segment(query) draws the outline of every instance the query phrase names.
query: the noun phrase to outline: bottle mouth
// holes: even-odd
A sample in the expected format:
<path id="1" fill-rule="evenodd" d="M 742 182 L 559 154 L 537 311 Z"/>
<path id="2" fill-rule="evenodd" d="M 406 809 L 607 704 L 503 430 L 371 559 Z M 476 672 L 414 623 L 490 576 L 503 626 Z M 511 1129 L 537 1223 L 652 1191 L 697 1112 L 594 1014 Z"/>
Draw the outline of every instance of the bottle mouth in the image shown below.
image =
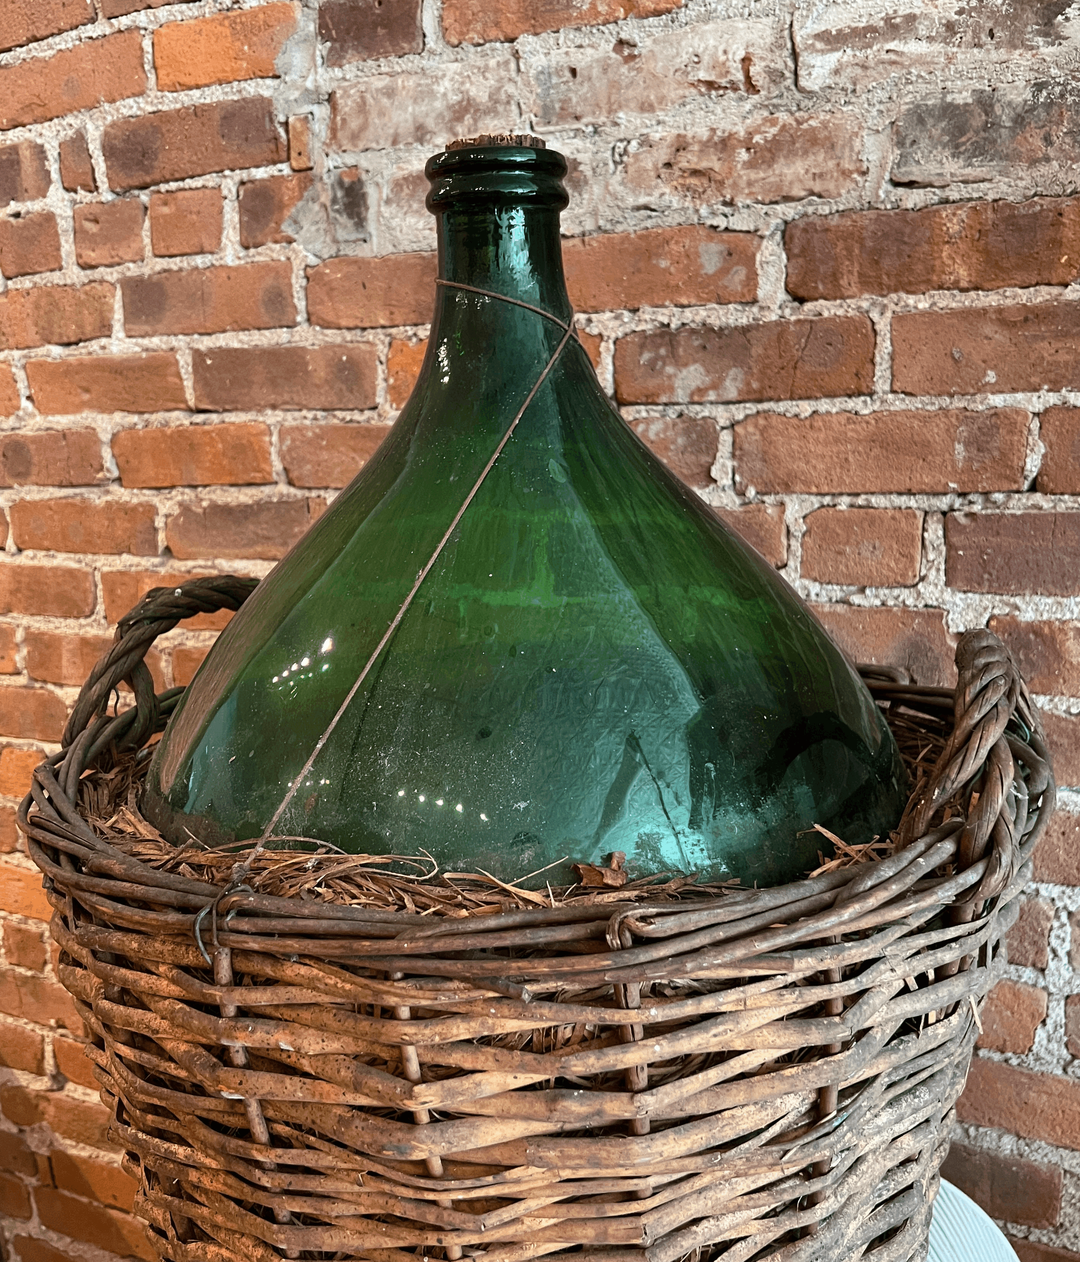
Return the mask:
<path id="1" fill-rule="evenodd" d="M 567 160 L 555 150 L 535 147 L 534 138 L 513 136 L 507 140 L 530 140 L 530 144 L 508 143 L 503 138 L 481 137 L 475 141 L 456 141 L 444 151 L 429 158 L 424 171 L 432 186 L 426 200 L 427 207 L 434 215 L 457 208 L 521 205 L 544 206 L 562 210 L 570 201 L 562 181 L 567 172 Z"/>

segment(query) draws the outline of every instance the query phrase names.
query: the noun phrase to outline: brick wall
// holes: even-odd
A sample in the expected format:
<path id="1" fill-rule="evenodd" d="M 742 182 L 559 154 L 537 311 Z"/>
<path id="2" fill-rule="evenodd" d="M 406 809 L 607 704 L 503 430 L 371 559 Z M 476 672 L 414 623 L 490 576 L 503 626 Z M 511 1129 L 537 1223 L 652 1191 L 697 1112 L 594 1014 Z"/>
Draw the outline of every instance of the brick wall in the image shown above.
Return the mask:
<path id="1" fill-rule="evenodd" d="M 0 1222 L 10 1262 L 147 1257 L 65 997 L 43 935 L 47 906 L 14 831 L 13 809 L 115 621 L 149 586 L 211 572 L 265 573 L 376 447 L 416 375 L 432 299 L 432 222 L 423 207 L 422 161 L 452 136 L 533 128 L 571 159 L 566 255 L 581 336 L 629 422 L 815 604 L 838 639 L 858 658 L 906 664 L 922 681 L 948 681 L 956 632 L 988 622 L 1016 651 L 1043 710 L 1065 792 L 1011 943 L 1007 976 L 991 999 L 949 1172 L 1007 1224 L 1025 1262 L 1080 1258 L 1080 319 L 1079 87 L 1080 23 L 1070 0 L 900 0 L 888 7 L 761 0 L 289 0 L 5 0 L 0 15 L 0 529 L 0 1133 Z M 162 640 L 151 663 L 161 685 L 188 681 L 222 621 L 204 618 Z"/>

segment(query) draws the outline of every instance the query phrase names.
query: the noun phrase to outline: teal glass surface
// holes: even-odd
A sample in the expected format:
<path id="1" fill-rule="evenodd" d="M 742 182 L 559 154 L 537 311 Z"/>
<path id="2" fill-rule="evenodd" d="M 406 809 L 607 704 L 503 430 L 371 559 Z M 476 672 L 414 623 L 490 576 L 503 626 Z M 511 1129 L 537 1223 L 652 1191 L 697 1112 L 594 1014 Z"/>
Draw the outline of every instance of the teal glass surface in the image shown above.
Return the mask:
<path id="1" fill-rule="evenodd" d="M 768 883 L 799 877 L 817 862 L 819 823 L 853 843 L 886 833 L 900 818 L 904 778 L 895 744 L 865 687 L 796 593 L 643 445 L 606 398 L 579 343 L 569 340 L 401 621 L 272 831 L 278 846 L 313 837 L 358 853 L 430 854 L 445 871 L 486 871 L 508 881 L 547 868 L 529 884 L 569 882 L 568 861 L 597 862 L 622 850 L 634 875 L 673 872 Z M 261 836 L 564 335 L 555 321 L 495 298 L 440 285 L 427 354 L 414 393 L 375 457 L 260 586 L 220 636 L 172 719 L 150 769 L 143 809 L 167 836 L 214 841 Z M 551 150 L 478 144 L 441 153 L 428 163 L 442 277 L 518 299 L 568 320 L 558 226 L 565 161 Z"/>

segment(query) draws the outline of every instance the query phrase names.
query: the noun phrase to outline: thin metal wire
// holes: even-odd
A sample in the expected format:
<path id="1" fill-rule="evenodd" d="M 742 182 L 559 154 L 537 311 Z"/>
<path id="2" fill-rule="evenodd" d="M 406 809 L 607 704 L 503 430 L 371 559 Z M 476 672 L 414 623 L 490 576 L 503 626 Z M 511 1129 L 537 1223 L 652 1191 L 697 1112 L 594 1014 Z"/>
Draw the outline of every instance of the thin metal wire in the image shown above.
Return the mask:
<path id="1" fill-rule="evenodd" d="M 400 624 L 425 579 L 435 564 L 497 460 L 573 333 L 573 313 L 567 323 L 542 309 L 501 294 L 454 282 L 439 280 L 438 284 L 467 291 L 525 308 L 552 321 L 565 331 L 563 336 L 509 425 L 498 445 L 464 500 L 432 554 L 419 572 L 408 594 L 333 717 L 316 742 L 307 760 L 264 829 L 247 863 L 262 849 L 316 761 L 318 756 L 364 682 L 378 658 Z"/>

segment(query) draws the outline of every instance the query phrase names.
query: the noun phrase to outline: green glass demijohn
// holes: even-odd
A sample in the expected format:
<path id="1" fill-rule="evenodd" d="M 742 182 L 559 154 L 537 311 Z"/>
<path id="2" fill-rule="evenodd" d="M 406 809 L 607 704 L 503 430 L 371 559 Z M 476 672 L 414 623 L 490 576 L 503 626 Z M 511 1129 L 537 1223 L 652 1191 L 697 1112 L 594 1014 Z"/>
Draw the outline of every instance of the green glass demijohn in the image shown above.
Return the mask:
<path id="1" fill-rule="evenodd" d="M 444 870 L 488 873 L 541 886 L 572 881 L 568 862 L 592 862 L 622 850 L 632 876 L 668 872 L 776 884 L 816 867 L 820 824 L 855 844 L 889 832 L 902 812 L 904 776 L 895 743 L 864 685 L 799 597 L 636 437 L 606 397 L 580 344 L 566 333 L 571 314 L 562 272 L 558 215 L 567 203 L 564 157 L 519 137 L 464 141 L 428 161 L 429 208 L 437 218 L 440 278 L 429 345 L 414 393 L 376 455 L 259 587 L 219 637 L 165 731 L 149 772 L 143 810 L 168 837 L 218 841 L 268 836 L 271 846 L 318 838 L 353 852 L 432 856 Z M 448 529 L 446 543 L 393 625 Z M 521 418 L 492 465 L 491 460 L 519 411 Z"/>

